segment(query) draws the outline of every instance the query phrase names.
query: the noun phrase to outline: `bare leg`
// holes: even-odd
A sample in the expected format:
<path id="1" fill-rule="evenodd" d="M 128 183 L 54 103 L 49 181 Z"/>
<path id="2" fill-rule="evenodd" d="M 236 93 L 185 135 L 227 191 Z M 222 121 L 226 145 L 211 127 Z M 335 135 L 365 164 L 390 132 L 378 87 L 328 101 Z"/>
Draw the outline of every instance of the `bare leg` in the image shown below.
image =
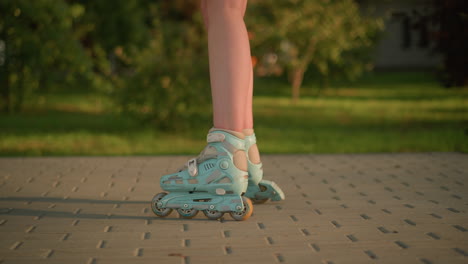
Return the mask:
<path id="1" fill-rule="evenodd" d="M 201 6 L 206 28 L 208 33 L 208 42 L 211 86 L 213 105 L 213 119 L 214 127 L 241 132 L 246 128 L 253 129 L 252 106 L 253 76 L 248 35 L 243 18 L 245 12 L 247 0 L 202 0 Z"/>
<path id="2" fill-rule="evenodd" d="M 284 193 L 274 182 L 263 180 L 263 170 L 257 145 L 253 144 L 255 139 L 253 128 L 252 106 L 253 86 L 253 74 L 248 35 L 243 18 L 246 10 L 247 0 L 202 0 L 201 6 L 205 24 L 208 34 L 208 41 L 211 88 L 213 103 L 213 121 L 215 129 L 226 129 L 231 131 L 240 132 L 248 145 L 248 156 L 242 151 L 236 152 L 233 162 L 239 168 L 247 168 L 248 172 L 249 182 L 245 195 L 250 198 L 254 198 L 259 202 L 264 202 L 269 199 L 275 201 L 284 200 Z"/>

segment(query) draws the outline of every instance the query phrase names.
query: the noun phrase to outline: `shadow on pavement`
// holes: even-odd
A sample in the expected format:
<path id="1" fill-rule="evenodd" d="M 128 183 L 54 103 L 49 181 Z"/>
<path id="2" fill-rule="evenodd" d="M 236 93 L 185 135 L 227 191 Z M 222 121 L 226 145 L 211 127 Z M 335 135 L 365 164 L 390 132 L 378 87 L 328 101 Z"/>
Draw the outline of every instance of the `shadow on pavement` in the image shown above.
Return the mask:
<path id="1" fill-rule="evenodd" d="M 101 204 L 149 204 L 149 201 L 139 201 L 117 200 L 98 200 L 92 199 L 72 198 L 68 198 L 48 197 L 1 197 L 0 202 L 5 201 L 20 201 L 39 202 L 62 203 L 78 203 Z"/>
<path id="2" fill-rule="evenodd" d="M 4 207 L 0 209 L 0 215 L 32 216 L 43 218 L 49 217 L 54 218 L 92 219 L 108 219 L 139 220 L 156 220 L 160 221 L 169 220 L 179 220 L 202 221 L 206 221 L 213 222 L 213 220 L 206 219 L 199 219 L 195 218 L 191 219 L 177 218 L 171 218 L 167 217 L 163 218 L 155 216 L 122 215 L 118 215 L 111 213 L 104 214 L 94 213 L 66 212 L 68 211 L 53 211 L 33 209 Z M 120 205 L 125 204 L 146 204 L 150 207 L 150 201 L 133 201 L 111 200 L 95 200 L 91 199 L 69 198 L 65 199 L 61 198 L 47 197 L 1 197 L 0 202 L 7 201 L 41 202 L 58 203 L 77 203 L 100 204 L 116 204 Z M 221 222 L 230 221 L 222 217 L 219 221 Z"/>

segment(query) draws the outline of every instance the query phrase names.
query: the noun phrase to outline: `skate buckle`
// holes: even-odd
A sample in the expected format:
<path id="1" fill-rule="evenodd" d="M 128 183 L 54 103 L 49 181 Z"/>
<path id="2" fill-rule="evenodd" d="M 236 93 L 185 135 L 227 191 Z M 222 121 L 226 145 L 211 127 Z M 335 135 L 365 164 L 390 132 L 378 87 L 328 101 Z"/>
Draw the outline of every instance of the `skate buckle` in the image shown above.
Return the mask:
<path id="1" fill-rule="evenodd" d="M 196 158 L 189 160 L 187 165 L 189 174 L 193 177 L 197 175 L 198 171 L 197 167 L 197 163 Z"/>

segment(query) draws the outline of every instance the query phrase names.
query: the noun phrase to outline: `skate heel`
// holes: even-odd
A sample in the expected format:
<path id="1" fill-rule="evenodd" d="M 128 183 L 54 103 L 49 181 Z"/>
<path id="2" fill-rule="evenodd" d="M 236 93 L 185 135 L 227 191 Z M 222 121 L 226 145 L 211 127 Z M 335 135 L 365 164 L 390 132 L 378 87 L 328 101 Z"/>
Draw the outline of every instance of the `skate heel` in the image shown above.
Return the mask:
<path id="1" fill-rule="evenodd" d="M 271 199 L 271 201 L 280 201 L 285 199 L 285 196 L 283 192 L 276 183 L 271 181 L 265 180 L 261 180 L 259 184 L 260 187 L 259 187 L 261 191 L 255 194 L 255 198 L 256 200 L 260 200 Z"/>
<path id="2" fill-rule="evenodd" d="M 256 143 L 256 138 L 254 132 L 250 135 L 245 136 L 246 151 L 247 155 L 248 167 L 248 174 L 249 178 L 248 187 L 245 196 L 249 197 L 255 203 L 264 203 L 269 200 L 274 201 L 280 201 L 285 199 L 284 193 L 278 185 L 272 181 L 263 180 L 263 167 L 262 163 L 255 164 L 251 162 L 248 155 L 250 147 Z"/>

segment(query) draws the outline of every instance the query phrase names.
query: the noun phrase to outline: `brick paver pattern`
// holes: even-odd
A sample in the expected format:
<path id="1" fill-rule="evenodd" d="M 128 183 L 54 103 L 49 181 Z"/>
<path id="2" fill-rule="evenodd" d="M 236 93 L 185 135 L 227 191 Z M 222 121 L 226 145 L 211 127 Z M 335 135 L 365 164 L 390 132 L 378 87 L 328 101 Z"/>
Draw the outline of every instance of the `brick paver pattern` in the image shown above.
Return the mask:
<path id="1" fill-rule="evenodd" d="M 175 211 L 167 218 L 158 218 L 151 211 L 150 200 L 160 190 L 159 175 L 173 172 L 191 157 L 184 156 L 140 157 L 7 158 L 0 158 L 0 263 L 80 263 L 84 264 L 119 263 L 309 263 L 452 263 L 468 263 L 468 216 L 468 155 L 457 153 L 414 153 L 408 154 L 282 155 L 263 155 L 265 178 L 274 181 L 284 189 L 287 200 L 254 206 L 254 214 L 248 221 L 235 222 L 227 215 L 219 221 L 209 220 L 201 213 L 192 220 L 180 219 Z"/>

